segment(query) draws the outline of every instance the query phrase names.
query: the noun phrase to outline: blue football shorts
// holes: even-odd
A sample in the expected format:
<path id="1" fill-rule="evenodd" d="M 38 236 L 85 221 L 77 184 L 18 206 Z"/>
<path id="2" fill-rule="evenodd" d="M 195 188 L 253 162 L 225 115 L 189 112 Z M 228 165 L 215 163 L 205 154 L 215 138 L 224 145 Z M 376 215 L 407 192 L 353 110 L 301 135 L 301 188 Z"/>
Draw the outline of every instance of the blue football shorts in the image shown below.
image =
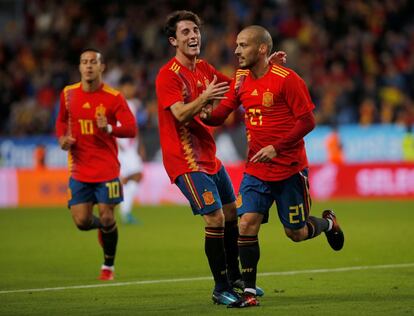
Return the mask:
<path id="1" fill-rule="evenodd" d="M 78 204 L 91 202 L 94 204 L 98 203 L 111 204 L 117 204 L 123 201 L 123 195 L 122 186 L 120 182 L 119 177 L 108 181 L 94 183 L 84 182 L 79 181 L 74 179 L 71 176 L 69 180 L 68 199 L 68 207 Z"/>
<path id="2" fill-rule="evenodd" d="M 263 181 L 249 174 L 244 174 L 237 199 L 238 215 L 241 216 L 245 213 L 259 213 L 264 215 L 263 223 L 267 223 L 269 218 L 269 210 L 275 201 L 279 218 L 284 227 L 292 229 L 300 229 L 305 225 L 309 215 L 311 204 L 311 200 L 309 192 L 308 169 L 305 169 L 300 172 L 286 179 L 279 181 Z"/>
<path id="3" fill-rule="evenodd" d="M 192 172 L 181 175 L 176 179 L 175 183 L 190 203 L 194 215 L 203 215 L 208 214 L 220 208 L 224 205 L 235 201 L 235 195 L 231 181 L 223 165 L 217 174 L 211 175 L 201 172 Z"/>

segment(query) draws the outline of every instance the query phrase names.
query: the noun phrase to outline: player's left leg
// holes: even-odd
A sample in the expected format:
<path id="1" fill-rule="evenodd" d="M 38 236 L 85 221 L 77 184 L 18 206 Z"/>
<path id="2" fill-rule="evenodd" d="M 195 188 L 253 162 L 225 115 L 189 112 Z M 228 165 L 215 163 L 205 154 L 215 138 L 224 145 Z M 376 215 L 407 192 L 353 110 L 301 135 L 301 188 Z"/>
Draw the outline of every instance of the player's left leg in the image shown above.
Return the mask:
<path id="1" fill-rule="evenodd" d="M 115 206 L 123 200 L 123 195 L 120 182 L 118 178 L 97 184 L 95 193 L 98 203 L 99 217 L 103 227 L 100 230 L 100 238 L 101 238 L 104 255 L 104 262 L 101 268 L 100 280 L 112 280 L 114 277 L 114 265 L 116 250 L 118 239 L 118 232 L 114 214 Z"/>
<path id="2" fill-rule="evenodd" d="M 334 226 L 334 219 L 336 224 L 335 228 L 342 233 L 336 221 L 336 217 L 332 211 L 326 212 L 322 218 L 316 217 L 310 215 L 311 201 L 309 190 L 309 184 L 307 174 L 307 168 L 285 180 L 278 182 L 278 191 L 275 198 L 277 205 L 280 219 L 284 227 L 286 235 L 292 240 L 296 242 L 314 238 L 318 236 L 324 231 L 328 235 Z M 341 242 L 340 235 L 335 235 L 335 242 L 331 240 L 329 243 L 334 243 L 337 251 L 343 247 L 343 233 Z"/>
<path id="3" fill-rule="evenodd" d="M 205 237 L 204 242 L 205 248 L 205 252 L 214 280 L 214 287 L 212 297 L 214 303 L 227 305 L 232 302 L 236 301 L 238 297 L 233 291 L 229 283 L 226 271 L 226 255 L 224 245 L 224 226 L 225 220 L 220 197 L 216 183 L 212 176 L 201 172 L 192 172 L 179 176 L 176 180 L 176 184 L 189 201 L 194 215 L 202 215 L 205 223 Z"/>
<path id="4" fill-rule="evenodd" d="M 216 184 L 217 188 L 223 207 L 223 211 L 225 219 L 224 234 L 224 244 L 226 255 L 226 260 L 227 272 L 231 285 L 241 279 L 241 274 L 239 266 L 239 252 L 237 242 L 239 233 L 238 228 L 238 223 L 236 203 L 236 199 L 231 181 L 224 167 L 222 167 L 217 174 L 212 177 Z"/>
<path id="5" fill-rule="evenodd" d="M 104 262 L 101 268 L 100 280 L 112 280 L 114 277 L 114 263 L 118 238 L 118 232 L 116 222 L 114 216 L 114 211 L 115 205 L 111 204 L 107 204 L 99 203 L 98 205 L 100 217 L 103 226 L 100 230 L 100 240 L 102 244 L 104 255 Z"/>

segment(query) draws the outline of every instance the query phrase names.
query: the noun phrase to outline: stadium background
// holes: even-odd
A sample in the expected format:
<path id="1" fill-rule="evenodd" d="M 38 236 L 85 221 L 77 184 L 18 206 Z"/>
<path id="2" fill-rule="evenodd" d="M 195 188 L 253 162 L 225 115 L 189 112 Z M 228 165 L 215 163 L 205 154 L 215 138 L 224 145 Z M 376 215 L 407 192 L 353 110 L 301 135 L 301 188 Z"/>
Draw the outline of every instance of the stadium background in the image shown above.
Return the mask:
<path id="1" fill-rule="evenodd" d="M 138 88 L 137 97 L 143 103 L 138 115 L 138 121 L 146 150 L 146 171 L 138 201 L 145 204 L 168 202 L 185 202 L 174 187 L 169 185 L 162 167 L 157 128 L 157 108 L 154 89 L 154 80 L 159 68 L 173 53 L 162 33 L 162 26 L 165 16 L 174 9 L 185 8 L 196 12 L 204 19 L 202 57 L 230 76 L 234 73 L 236 65 L 233 53 L 236 33 L 245 25 L 261 24 L 270 30 L 276 49 L 288 52 L 288 66 L 297 71 L 307 82 L 316 106 L 315 112 L 318 128 L 306 138 L 310 163 L 314 166 L 311 177 L 314 198 L 351 197 L 414 197 L 413 138 L 411 128 L 414 122 L 414 5 L 412 1 L 270 1 L 152 1 L 144 5 L 130 1 L 21 1 L 2 0 L 0 4 L 0 157 L 0 185 L 5 188 L 0 195 L 0 206 L 60 204 L 65 200 L 66 154 L 59 149 L 53 135 L 59 93 L 64 86 L 79 80 L 77 65 L 80 50 L 88 45 L 103 51 L 108 66 L 103 80 L 116 87 L 123 74 L 132 75 Z M 236 188 L 240 177 L 245 150 L 245 139 L 241 113 L 236 113 L 216 133 L 219 156 L 231 170 Z M 327 140 L 333 131 L 338 131 L 345 163 L 329 164 Z M 45 168 L 38 168 L 43 155 Z"/>

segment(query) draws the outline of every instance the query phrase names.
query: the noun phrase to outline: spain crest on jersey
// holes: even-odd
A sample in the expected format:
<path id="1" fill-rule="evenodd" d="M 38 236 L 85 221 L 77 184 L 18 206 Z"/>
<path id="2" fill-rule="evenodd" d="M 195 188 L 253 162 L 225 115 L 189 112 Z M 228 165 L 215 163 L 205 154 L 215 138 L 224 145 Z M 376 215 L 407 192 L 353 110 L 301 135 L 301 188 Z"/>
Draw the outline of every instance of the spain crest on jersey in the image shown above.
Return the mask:
<path id="1" fill-rule="evenodd" d="M 211 191 L 207 191 L 202 194 L 202 195 L 205 205 L 212 205 L 215 201 L 213 194 Z"/>
<path id="2" fill-rule="evenodd" d="M 242 195 L 239 193 L 236 200 L 236 207 L 239 208 L 243 205 Z"/>
<path id="3" fill-rule="evenodd" d="M 268 91 L 267 91 L 263 93 L 262 105 L 266 107 L 269 107 L 273 105 L 273 93 Z"/>
<path id="4" fill-rule="evenodd" d="M 102 103 L 96 108 L 95 114 L 96 118 L 98 115 L 103 115 L 104 117 L 106 110 Z"/>

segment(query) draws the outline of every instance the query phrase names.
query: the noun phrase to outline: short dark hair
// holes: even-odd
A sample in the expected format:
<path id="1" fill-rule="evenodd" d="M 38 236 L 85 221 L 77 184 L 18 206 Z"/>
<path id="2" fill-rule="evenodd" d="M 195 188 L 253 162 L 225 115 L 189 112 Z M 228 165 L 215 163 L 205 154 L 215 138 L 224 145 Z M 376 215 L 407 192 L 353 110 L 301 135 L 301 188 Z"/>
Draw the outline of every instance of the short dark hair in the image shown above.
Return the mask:
<path id="1" fill-rule="evenodd" d="M 194 22 L 200 29 L 202 22 L 198 15 L 193 12 L 185 10 L 179 10 L 170 14 L 166 19 L 164 26 L 164 31 L 168 38 L 171 37 L 176 37 L 176 35 L 177 23 L 184 20 L 188 20 Z"/>
<path id="2" fill-rule="evenodd" d="M 273 43 L 272 38 L 268 30 L 263 27 L 259 25 L 251 25 L 246 27 L 242 30 L 251 30 L 256 33 L 255 34 L 255 39 L 258 45 L 263 44 L 264 44 L 268 47 L 268 51 L 267 53 L 268 57 L 271 53 L 273 48 Z"/>
<path id="3" fill-rule="evenodd" d="M 90 47 L 88 47 L 83 49 L 82 49 L 79 55 L 80 57 L 83 53 L 88 52 L 94 52 L 98 54 L 99 54 L 101 63 L 104 63 L 104 58 L 102 53 L 98 49 Z"/>

